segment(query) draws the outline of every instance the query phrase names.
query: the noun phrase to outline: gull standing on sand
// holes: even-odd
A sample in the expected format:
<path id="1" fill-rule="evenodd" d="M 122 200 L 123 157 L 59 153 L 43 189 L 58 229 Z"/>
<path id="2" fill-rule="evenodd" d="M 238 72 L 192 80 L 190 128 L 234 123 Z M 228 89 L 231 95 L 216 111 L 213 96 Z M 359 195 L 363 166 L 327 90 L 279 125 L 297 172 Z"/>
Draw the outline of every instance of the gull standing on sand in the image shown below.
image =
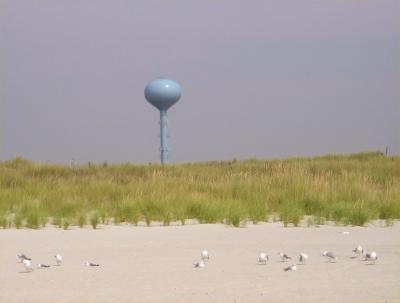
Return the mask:
<path id="1" fill-rule="evenodd" d="M 361 245 L 359 245 L 353 250 L 352 251 L 354 254 L 354 258 L 360 257 L 362 255 L 363 249 Z"/>
<path id="2" fill-rule="evenodd" d="M 331 263 L 332 262 L 335 261 L 335 263 L 338 259 L 337 257 L 333 252 L 329 251 L 324 251 L 322 254 L 322 256 L 327 257 Z"/>
<path id="3" fill-rule="evenodd" d="M 62 256 L 60 254 L 56 254 L 54 257 L 58 266 L 60 266 L 62 263 Z"/>
<path id="4" fill-rule="evenodd" d="M 91 267 L 101 266 L 99 264 L 95 263 L 93 263 L 88 261 L 84 264 L 86 264 L 86 266 L 93 266 Z"/>
<path id="5" fill-rule="evenodd" d="M 375 251 L 369 252 L 364 251 L 366 252 L 364 253 L 363 254 L 365 259 L 363 260 L 368 261 L 370 261 L 370 264 L 377 264 L 375 263 L 378 258 L 377 253 Z"/>
<path id="6" fill-rule="evenodd" d="M 285 268 L 284 267 L 284 271 L 296 271 L 297 269 L 297 268 L 296 264 L 293 264 L 289 266 Z"/>
<path id="7" fill-rule="evenodd" d="M 201 268 L 205 267 L 205 263 L 202 259 L 201 261 L 194 263 L 194 267 L 197 268 Z"/>
<path id="8" fill-rule="evenodd" d="M 207 250 L 203 250 L 201 253 L 201 259 L 205 261 L 206 259 L 208 262 L 209 258 L 210 260 L 209 253 Z"/>
<path id="9" fill-rule="evenodd" d="M 299 263 L 303 265 L 306 264 L 307 258 L 308 260 L 308 255 L 304 253 L 300 253 L 299 256 Z"/>
<path id="10" fill-rule="evenodd" d="M 281 261 L 281 262 L 285 262 L 291 259 L 291 257 L 290 257 L 285 253 L 281 252 L 277 253 L 279 254 Z"/>
<path id="11" fill-rule="evenodd" d="M 269 255 L 263 252 L 259 254 L 258 259 L 258 263 L 261 264 L 266 265 L 267 263 L 268 260 L 269 262 Z"/>
<path id="12" fill-rule="evenodd" d="M 25 259 L 22 261 L 27 272 L 29 272 L 33 271 L 32 264 L 31 260 Z"/>
<path id="13" fill-rule="evenodd" d="M 22 253 L 18 253 L 17 256 L 18 260 L 19 258 L 19 263 L 21 263 L 25 260 L 27 260 L 31 261 L 31 258 L 27 257 L 26 255 Z"/>

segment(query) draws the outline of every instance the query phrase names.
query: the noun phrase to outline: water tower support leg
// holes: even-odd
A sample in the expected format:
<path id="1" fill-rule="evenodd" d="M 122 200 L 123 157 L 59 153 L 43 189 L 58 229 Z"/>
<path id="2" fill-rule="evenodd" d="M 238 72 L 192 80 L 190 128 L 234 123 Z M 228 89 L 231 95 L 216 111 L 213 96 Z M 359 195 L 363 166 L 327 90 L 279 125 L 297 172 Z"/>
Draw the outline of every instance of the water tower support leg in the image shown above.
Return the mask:
<path id="1" fill-rule="evenodd" d="M 161 150 L 161 163 L 165 165 L 168 161 L 168 151 L 167 132 L 167 111 L 165 110 L 160 110 L 160 130 Z"/>

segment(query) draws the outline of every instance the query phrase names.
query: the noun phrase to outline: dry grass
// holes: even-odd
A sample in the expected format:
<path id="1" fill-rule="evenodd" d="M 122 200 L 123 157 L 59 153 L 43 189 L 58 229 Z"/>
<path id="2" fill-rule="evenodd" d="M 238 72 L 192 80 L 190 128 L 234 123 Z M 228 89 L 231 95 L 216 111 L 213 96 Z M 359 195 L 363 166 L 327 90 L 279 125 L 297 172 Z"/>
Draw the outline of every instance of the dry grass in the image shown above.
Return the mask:
<path id="1" fill-rule="evenodd" d="M 115 223 L 128 222 L 136 224 L 143 219 L 148 225 L 153 221 L 159 221 L 167 225 L 172 221 L 180 221 L 184 223 L 186 219 L 197 219 L 203 223 L 224 222 L 238 227 L 243 220 L 264 221 L 271 214 L 277 214 L 284 223 L 297 225 L 304 215 L 314 215 L 317 221 L 333 220 L 341 224 L 363 225 L 371 219 L 400 219 L 400 157 L 386 157 L 380 153 L 372 152 L 345 156 L 334 155 L 312 158 L 294 158 L 283 160 L 258 160 L 213 162 L 162 166 L 154 164 L 148 165 L 136 165 L 130 164 L 77 166 L 72 168 L 58 165 L 37 164 L 21 158 L 0 162 L 0 226 L 6 228 L 11 226 L 37 228 L 46 225 L 50 217 L 57 226 L 67 228 L 71 225 L 84 226 L 88 221 L 95 229 L 98 223 L 105 223 L 112 219 Z"/>

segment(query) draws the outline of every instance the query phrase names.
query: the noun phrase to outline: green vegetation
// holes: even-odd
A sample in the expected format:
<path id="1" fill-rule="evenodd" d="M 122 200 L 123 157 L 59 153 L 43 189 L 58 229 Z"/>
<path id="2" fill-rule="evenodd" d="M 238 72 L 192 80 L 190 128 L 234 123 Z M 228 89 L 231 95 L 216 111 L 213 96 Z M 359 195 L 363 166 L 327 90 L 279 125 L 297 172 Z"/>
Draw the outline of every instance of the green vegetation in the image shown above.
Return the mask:
<path id="1" fill-rule="evenodd" d="M 66 220 L 63 220 L 63 228 L 64 230 L 68 230 L 68 229 L 70 225 L 70 223 L 68 219 L 64 219 Z"/>
<path id="2" fill-rule="evenodd" d="M 382 219 L 390 222 L 400 218 L 400 157 L 387 157 L 377 152 L 350 155 L 331 155 L 313 158 L 293 158 L 282 160 L 266 160 L 226 161 L 162 166 L 157 164 L 141 165 L 126 164 L 114 165 L 109 164 L 76 166 L 72 168 L 58 165 L 38 164 L 22 158 L 0 162 L 0 228 L 20 227 L 39 228 L 45 226 L 48 221 L 61 228 L 68 229 L 70 225 L 84 226 L 88 222 L 94 229 L 100 224 L 128 222 L 137 225 L 140 220 L 149 225 L 155 221 L 168 225 L 175 220 L 184 223 L 188 219 L 196 219 L 203 223 L 223 222 L 239 227 L 244 221 L 261 222 L 273 217 L 282 220 L 285 225 L 292 224 L 297 226 L 305 216 L 313 216 L 306 222 L 319 224 L 331 219 L 338 224 L 364 225 L 371 219 Z"/>
<path id="3" fill-rule="evenodd" d="M 86 223 L 86 216 L 83 214 L 79 214 L 77 220 L 78 224 L 80 228 L 83 228 Z"/>
<path id="4" fill-rule="evenodd" d="M 94 229 L 96 229 L 99 222 L 99 216 L 97 212 L 94 212 L 90 217 L 90 221 L 91 225 L 93 228 Z"/>
<path id="5" fill-rule="evenodd" d="M 9 227 L 9 223 L 8 219 L 4 216 L 0 216 L 0 227 L 2 227 L 4 229 L 8 227 Z"/>

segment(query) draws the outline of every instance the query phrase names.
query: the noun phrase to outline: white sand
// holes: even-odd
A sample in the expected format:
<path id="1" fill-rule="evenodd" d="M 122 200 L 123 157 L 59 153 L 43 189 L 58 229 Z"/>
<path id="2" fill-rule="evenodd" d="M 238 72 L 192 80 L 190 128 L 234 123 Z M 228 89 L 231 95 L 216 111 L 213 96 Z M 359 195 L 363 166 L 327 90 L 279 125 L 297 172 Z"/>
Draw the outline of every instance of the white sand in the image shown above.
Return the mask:
<path id="1" fill-rule="evenodd" d="M 87 229 L 75 229 L 66 231 L 54 228 L 39 230 L 0 230 L 0 302 L 67 302 L 122 302 L 347 302 L 400 302 L 400 223 L 392 227 L 341 227 L 323 226 L 319 228 L 284 228 L 278 223 L 267 223 L 243 228 L 237 228 L 221 225 L 203 225 L 156 227 L 107 226 L 97 230 Z M 23 265 L 18 263 L 16 256 L 21 251 L 32 258 L 35 268 L 37 263 L 55 263 L 53 255 L 60 252 L 65 261 L 62 266 L 45 269 L 36 269 L 31 273 L 23 273 Z M 296 272 L 284 272 L 283 268 L 289 264 L 279 262 L 278 251 L 283 251 L 296 258 L 299 251 L 309 254 L 308 265 L 297 266 Z M 358 244 L 378 252 L 379 259 L 376 265 L 367 265 L 362 260 L 350 259 L 352 249 Z M 203 269 L 195 269 L 192 264 L 199 259 L 202 248 L 209 250 L 211 259 Z M 320 255 L 326 248 L 338 254 L 339 260 L 336 264 L 326 262 Z M 261 251 L 269 252 L 271 259 L 267 265 L 257 265 L 256 260 Z M 100 267 L 85 267 L 85 260 L 100 263 Z M 348 235 L 340 234 L 344 230 L 350 231 Z"/>

